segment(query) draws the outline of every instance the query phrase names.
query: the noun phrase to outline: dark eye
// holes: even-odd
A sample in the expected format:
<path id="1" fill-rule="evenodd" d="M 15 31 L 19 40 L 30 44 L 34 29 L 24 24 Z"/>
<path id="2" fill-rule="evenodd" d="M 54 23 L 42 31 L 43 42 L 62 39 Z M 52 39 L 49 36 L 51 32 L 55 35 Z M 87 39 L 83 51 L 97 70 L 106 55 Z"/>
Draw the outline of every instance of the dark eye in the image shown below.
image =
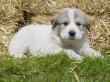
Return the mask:
<path id="1" fill-rule="evenodd" d="M 66 26 L 68 25 L 68 22 L 66 22 L 62 23 Z"/>
<path id="2" fill-rule="evenodd" d="M 76 25 L 79 26 L 82 24 L 78 22 L 77 21 Z"/>

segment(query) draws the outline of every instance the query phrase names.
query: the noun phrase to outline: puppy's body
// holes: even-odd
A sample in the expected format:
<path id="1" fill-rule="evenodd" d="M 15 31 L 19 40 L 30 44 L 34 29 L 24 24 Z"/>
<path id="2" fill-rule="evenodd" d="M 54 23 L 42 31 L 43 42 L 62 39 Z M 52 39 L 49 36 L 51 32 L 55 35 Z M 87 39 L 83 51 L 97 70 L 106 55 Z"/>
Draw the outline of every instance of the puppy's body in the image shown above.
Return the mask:
<path id="1" fill-rule="evenodd" d="M 84 53 L 90 57 L 95 57 L 100 56 L 100 54 L 91 48 L 89 46 L 88 40 L 87 38 L 86 29 L 88 29 L 89 23 L 85 15 L 81 10 L 77 9 L 76 9 L 67 8 L 62 11 L 56 16 L 51 20 L 52 25 L 32 25 L 26 26 L 20 29 L 20 31 L 16 33 L 11 42 L 9 46 L 9 50 L 10 54 L 11 55 L 15 57 L 23 57 L 25 53 L 29 52 L 34 55 L 43 56 L 47 54 L 56 54 L 60 52 L 61 51 L 63 51 L 69 55 L 69 57 L 74 58 L 74 59 L 82 61 L 83 57 L 82 59 L 81 53 Z"/>

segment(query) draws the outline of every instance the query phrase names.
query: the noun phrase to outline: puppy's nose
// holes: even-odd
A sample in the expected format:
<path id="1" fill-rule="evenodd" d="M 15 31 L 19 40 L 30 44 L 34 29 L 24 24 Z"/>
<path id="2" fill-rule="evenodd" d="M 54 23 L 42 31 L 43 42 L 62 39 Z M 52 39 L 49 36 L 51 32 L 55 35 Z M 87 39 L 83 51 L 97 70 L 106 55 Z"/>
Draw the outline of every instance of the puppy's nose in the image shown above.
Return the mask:
<path id="1" fill-rule="evenodd" d="M 76 34 L 74 30 L 70 30 L 69 33 L 69 35 L 73 37 L 74 35 L 75 37 L 75 33 Z"/>

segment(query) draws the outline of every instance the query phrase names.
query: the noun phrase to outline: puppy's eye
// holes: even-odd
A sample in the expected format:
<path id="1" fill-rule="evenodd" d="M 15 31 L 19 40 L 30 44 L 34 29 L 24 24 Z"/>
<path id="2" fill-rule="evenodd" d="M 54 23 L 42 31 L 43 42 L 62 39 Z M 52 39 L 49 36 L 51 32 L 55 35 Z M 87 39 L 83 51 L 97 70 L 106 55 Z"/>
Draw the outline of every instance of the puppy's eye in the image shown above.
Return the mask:
<path id="1" fill-rule="evenodd" d="M 82 24 L 78 22 L 77 21 L 76 25 L 79 26 Z"/>
<path id="2" fill-rule="evenodd" d="M 68 22 L 66 22 L 62 23 L 66 26 L 68 25 Z"/>

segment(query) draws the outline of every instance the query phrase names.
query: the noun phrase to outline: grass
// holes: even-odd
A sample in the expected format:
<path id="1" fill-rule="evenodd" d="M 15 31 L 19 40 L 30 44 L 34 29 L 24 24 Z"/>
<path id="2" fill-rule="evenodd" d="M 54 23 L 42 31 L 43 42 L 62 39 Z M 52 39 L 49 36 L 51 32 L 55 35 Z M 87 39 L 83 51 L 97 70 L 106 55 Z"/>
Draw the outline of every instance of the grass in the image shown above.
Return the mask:
<path id="1" fill-rule="evenodd" d="M 10 41 L 15 32 L 17 32 L 23 26 L 30 24 L 48 24 L 52 23 L 50 21 L 52 18 L 54 16 L 60 11 L 64 8 L 67 7 L 74 8 L 78 8 L 82 10 L 86 13 L 88 18 L 90 21 L 90 26 L 91 24 L 90 31 L 91 32 L 88 32 L 90 43 L 92 47 L 97 47 L 95 46 L 99 45 L 98 47 L 104 48 L 107 47 L 107 48 L 110 47 L 109 43 L 110 45 L 110 0 L 0 0 L 0 7 L 1 5 L 0 12 L 0 56 L 4 54 L 8 47 Z"/>
<path id="2" fill-rule="evenodd" d="M 0 82 L 110 82 L 110 53 L 104 53 L 109 51 L 109 48 L 107 51 L 107 49 L 102 53 L 106 56 L 103 59 L 97 58 L 96 59 L 86 58 L 82 63 L 71 60 L 67 56 L 63 54 L 58 54 L 53 56 L 39 57 L 41 58 L 34 57 L 30 57 L 22 59 L 16 59 L 9 57 L 4 57 L 0 58 Z"/>

